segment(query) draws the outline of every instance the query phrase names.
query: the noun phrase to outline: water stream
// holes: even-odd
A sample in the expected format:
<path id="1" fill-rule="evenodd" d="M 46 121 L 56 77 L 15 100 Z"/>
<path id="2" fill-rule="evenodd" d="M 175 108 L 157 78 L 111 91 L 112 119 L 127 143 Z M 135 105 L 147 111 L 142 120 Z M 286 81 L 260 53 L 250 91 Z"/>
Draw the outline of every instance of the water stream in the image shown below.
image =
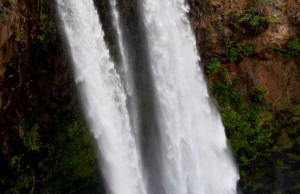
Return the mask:
<path id="1" fill-rule="evenodd" d="M 148 44 L 148 48 L 156 96 L 158 103 L 157 108 L 158 122 L 161 132 L 161 143 L 163 172 L 164 190 L 166 194 L 232 194 L 236 193 L 236 184 L 239 177 L 226 142 L 226 137 L 219 113 L 211 106 L 208 92 L 206 86 L 206 82 L 199 66 L 199 56 L 196 49 L 196 42 L 186 15 L 189 9 L 184 0 L 141 0 L 140 6 L 143 17 Z"/>
<path id="2" fill-rule="evenodd" d="M 106 45 L 103 38 L 104 33 L 92 0 L 56 0 L 62 26 L 70 51 L 70 57 L 74 65 L 75 78 L 80 92 L 86 116 L 89 122 L 90 128 L 98 144 L 100 152 L 99 165 L 106 180 L 108 193 L 115 194 L 236 194 L 236 186 L 239 176 L 228 147 L 223 125 L 219 113 L 211 104 L 205 80 L 199 65 L 200 58 L 197 52 L 195 38 L 186 15 L 189 9 L 184 0 L 139 0 L 139 7 L 144 25 L 144 30 L 147 59 L 151 69 L 145 68 L 142 72 L 146 74 L 139 77 L 143 79 L 151 77 L 142 83 L 148 88 L 139 87 L 139 89 L 152 92 L 152 85 L 155 91 L 146 97 L 154 100 L 141 100 L 143 106 L 137 105 L 136 98 L 138 92 L 143 97 L 147 92 L 136 90 L 134 86 L 139 85 L 134 77 L 133 72 L 140 73 L 131 69 L 126 45 L 116 0 L 109 0 L 111 10 L 112 20 L 115 27 L 124 75 L 124 80 L 119 76 L 111 59 Z M 139 126 L 139 120 L 143 120 L 143 127 Z M 138 142 L 145 142 L 140 147 Z M 138 67 L 144 67 L 142 62 Z M 147 110 L 155 112 L 148 114 Z M 146 107 L 150 109 L 138 110 Z M 148 175 L 148 179 L 143 178 Z"/>
<path id="3" fill-rule="evenodd" d="M 131 129 L 128 112 L 126 106 L 126 96 L 120 80 L 120 76 L 116 72 L 114 65 L 110 58 L 109 53 L 103 38 L 104 34 L 99 19 L 97 11 L 96 11 L 92 0 L 57 0 L 57 7 L 70 51 L 70 55 L 74 65 L 75 77 L 77 83 L 79 87 L 86 116 L 88 119 L 92 133 L 97 141 L 101 154 L 100 166 L 108 186 L 109 193 L 116 194 L 143 194 L 145 190 L 140 167 L 140 162 L 134 137 Z"/>

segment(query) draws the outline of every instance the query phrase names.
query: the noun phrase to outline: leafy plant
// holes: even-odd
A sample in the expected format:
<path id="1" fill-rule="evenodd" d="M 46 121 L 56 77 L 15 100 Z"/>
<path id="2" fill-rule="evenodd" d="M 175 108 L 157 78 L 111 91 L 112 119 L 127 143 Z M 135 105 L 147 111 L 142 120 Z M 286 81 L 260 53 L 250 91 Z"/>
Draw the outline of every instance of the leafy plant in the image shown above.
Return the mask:
<path id="1" fill-rule="evenodd" d="M 23 39 L 24 33 L 25 32 L 24 27 L 20 27 L 16 33 L 16 38 L 14 39 L 18 42 L 19 42 Z"/>
<path id="2" fill-rule="evenodd" d="M 253 27 L 255 27 L 259 26 L 262 21 L 267 19 L 265 19 L 265 18 L 259 15 L 259 13 L 255 7 L 250 7 L 249 9 L 242 13 L 238 14 L 239 20 L 240 23 L 249 25 Z"/>
<path id="3" fill-rule="evenodd" d="M 212 74 L 220 71 L 222 67 L 221 63 L 217 58 L 213 58 L 206 66 L 205 68 L 205 72 L 208 74 Z"/>
<path id="4" fill-rule="evenodd" d="M 49 8 L 47 4 L 47 1 L 43 0 L 41 2 L 41 6 L 39 15 L 40 27 L 40 31 L 37 38 L 41 43 L 46 44 L 51 40 L 51 35 L 54 35 L 57 31 L 57 30 L 52 18 L 50 17 L 49 12 Z"/>
<path id="5" fill-rule="evenodd" d="M 21 165 L 22 155 L 17 155 L 19 156 L 13 156 L 11 159 L 10 164 L 11 168 L 14 168 L 18 171 L 20 171 Z"/>
<path id="6" fill-rule="evenodd" d="M 229 40 L 229 41 L 226 42 L 226 44 L 228 48 L 228 59 L 232 62 L 238 61 L 244 57 L 251 56 L 249 55 L 253 54 L 254 46 L 253 42 L 249 41 L 244 41 L 237 43 L 233 42 Z"/>
<path id="7" fill-rule="evenodd" d="M 286 55 L 292 57 L 300 57 L 300 39 L 298 38 L 292 38 L 288 40 L 287 44 L 286 48 L 287 47 Z"/>
<path id="8" fill-rule="evenodd" d="M 27 131 L 25 137 L 23 139 L 24 144 L 30 152 L 31 151 L 35 151 L 39 150 L 41 142 L 40 141 L 39 133 L 38 131 L 39 127 L 38 124 L 34 123 L 36 124 L 33 124 L 33 125 L 29 131 Z"/>
<path id="9" fill-rule="evenodd" d="M 293 115 L 291 119 L 291 122 L 297 124 L 295 123 L 299 123 L 300 121 L 300 105 L 295 105 L 297 106 L 293 106 L 291 109 L 292 115 Z"/>
<path id="10" fill-rule="evenodd" d="M 256 86 L 252 88 L 250 96 L 253 102 L 262 102 L 265 98 L 266 93 L 267 93 L 265 89 L 261 86 Z"/>
<path id="11" fill-rule="evenodd" d="M 9 13 L 10 14 L 12 14 L 12 12 L 7 9 L 3 4 L 3 0 L 0 0 L 0 18 L 4 20 L 5 21 L 7 21 Z M 17 2 L 17 0 L 8 0 L 8 2 L 10 5 L 11 6 L 15 6 Z"/>
<path id="12" fill-rule="evenodd" d="M 283 48 L 278 46 L 274 48 L 275 50 L 283 56 L 290 58 L 291 57 L 300 57 L 300 39 L 297 37 L 292 37 L 294 38 L 290 38 L 286 43 L 285 47 Z"/>
<path id="13" fill-rule="evenodd" d="M 16 0 L 8 0 L 11 5 L 16 5 Z"/>
<path id="14" fill-rule="evenodd" d="M 239 21 L 240 23 L 244 23 L 249 24 L 254 27 L 258 26 L 259 25 L 260 17 L 256 15 L 253 15 L 251 11 L 249 11 L 244 14 L 240 16 Z"/>
<path id="15" fill-rule="evenodd" d="M 0 1 L 0 19 L 1 19 L 5 21 L 7 21 L 8 17 L 8 15 L 7 11 L 3 6 L 2 1 Z"/>
<path id="16" fill-rule="evenodd" d="M 262 16 L 256 8 L 252 6 L 247 10 L 244 12 L 237 14 L 240 23 L 245 24 L 252 27 L 257 27 L 262 24 L 267 22 L 268 23 L 273 23 L 277 21 L 277 18 L 274 16 Z"/>

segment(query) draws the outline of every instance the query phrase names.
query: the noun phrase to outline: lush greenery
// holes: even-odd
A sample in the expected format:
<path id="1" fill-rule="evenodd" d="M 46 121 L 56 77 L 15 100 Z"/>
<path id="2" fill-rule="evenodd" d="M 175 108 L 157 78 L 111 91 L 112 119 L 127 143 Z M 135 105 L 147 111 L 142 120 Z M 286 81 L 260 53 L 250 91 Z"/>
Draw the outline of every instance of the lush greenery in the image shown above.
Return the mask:
<path id="1" fill-rule="evenodd" d="M 250 7 L 249 9 L 242 13 L 240 13 L 238 14 L 239 20 L 240 23 L 249 25 L 250 26 L 255 27 L 259 26 L 261 22 L 267 20 L 264 17 L 260 16 L 258 11 L 257 11 L 256 7 Z"/>
<path id="2" fill-rule="evenodd" d="M 221 69 L 222 68 L 221 63 L 217 58 L 213 58 L 206 66 L 205 68 L 205 72 L 208 74 L 213 74 L 211 73 L 219 72 Z"/>
<path id="3" fill-rule="evenodd" d="M 226 43 L 226 45 L 228 49 L 228 59 L 232 62 L 234 62 L 240 60 L 244 57 L 250 56 L 253 53 L 254 45 L 251 41 L 248 41 L 236 42 L 229 40 L 227 40 Z"/>
<path id="4" fill-rule="evenodd" d="M 294 57 L 300 57 L 300 39 L 297 37 L 293 37 L 289 39 L 286 43 L 285 47 L 281 48 L 283 47 L 275 47 L 275 50 L 279 52 L 282 55 L 289 58 Z"/>
<path id="5" fill-rule="evenodd" d="M 94 149 L 94 140 L 88 130 L 80 110 L 72 75 L 71 69 L 66 61 L 63 49 L 54 23 L 49 14 L 50 10 L 48 0 L 39 1 L 39 16 L 35 21 L 38 25 L 36 32 L 28 44 L 24 39 L 24 34 L 28 33 L 27 22 L 23 23 L 14 33 L 16 43 L 19 49 L 16 55 L 12 57 L 6 65 L 5 82 L 3 91 L 13 91 L 3 94 L 8 96 L 2 103 L 7 104 L 0 114 L 5 115 L 5 121 L 2 120 L 0 127 L 1 134 L 0 170 L 1 174 L 0 181 L 0 193 L 6 194 L 29 193 L 41 193 L 45 194 L 60 193 L 104 193 L 103 186 Z"/>
<path id="6" fill-rule="evenodd" d="M 284 109 L 279 109 L 275 112 L 265 98 L 267 92 L 263 87 L 258 85 L 246 90 L 242 90 L 243 82 L 240 78 L 231 79 L 225 66 L 219 67 L 219 60 L 215 59 L 211 61 L 218 61 L 218 67 L 216 71 L 206 71 L 209 78 L 209 87 L 216 99 L 219 106 L 231 147 L 240 167 L 241 182 L 244 190 L 248 193 L 263 192 L 267 193 L 275 188 L 282 192 L 294 192 L 298 191 L 298 182 L 290 182 L 286 179 L 296 180 L 300 180 L 300 175 L 297 169 L 297 164 L 290 161 L 299 161 L 300 157 L 299 152 L 300 143 L 298 139 L 293 137 L 299 137 L 299 122 L 300 114 L 299 112 L 300 104 L 292 104 Z M 207 66 L 210 70 L 213 63 L 211 62 Z"/>
<path id="7" fill-rule="evenodd" d="M 265 17 L 259 12 L 255 6 L 251 6 L 250 8 L 243 12 L 237 14 L 237 16 L 239 20 L 240 23 L 250 27 L 257 27 L 260 25 L 264 25 L 267 23 L 273 22 L 277 19 L 273 17 Z"/>
<path id="8" fill-rule="evenodd" d="M 255 46 L 261 46 L 257 35 L 261 35 L 272 26 L 277 26 L 277 18 L 262 11 L 268 8 L 281 7 L 281 2 L 265 0 L 241 2 L 241 4 L 246 3 L 247 8 L 243 11 L 228 13 L 228 20 L 223 14 L 228 10 L 222 10 L 220 7 L 202 4 L 201 9 L 197 0 L 191 0 L 191 10 L 199 14 L 190 14 L 191 20 L 198 21 L 215 22 L 215 25 L 207 25 L 196 24 L 195 29 L 200 38 L 198 39 L 201 56 L 203 60 L 210 91 L 215 98 L 215 103 L 221 112 L 223 121 L 228 139 L 239 168 L 240 176 L 239 184 L 243 192 L 247 194 L 258 193 L 300 193 L 300 173 L 299 169 L 300 159 L 300 143 L 299 100 L 281 100 L 276 104 L 268 100 L 268 90 L 260 85 L 255 85 L 255 78 L 248 78 L 252 76 L 249 66 L 255 71 L 256 63 L 266 64 L 270 56 L 296 64 L 295 78 L 293 75 L 287 75 L 299 80 L 299 37 L 290 38 L 284 45 L 275 48 L 276 52 L 272 52 L 272 46 L 262 52 L 268 51 L 268 57 L 259 51 L 254 52 Z M 223 18 L 222 24 L 230 29 L 232 33 L 226 34 L 219 30 L 219 21 L 214 19 L 219 14 Z M 214 43 L 211 38 L 211 32 L 217 32 L 218 36 L 218 42 Z M 251 62 L 245 68 L 244 60 Z M 282 55 L 288 59 L 282 59 Z M 250 58 L 255 56 L 255 60 Z"/>

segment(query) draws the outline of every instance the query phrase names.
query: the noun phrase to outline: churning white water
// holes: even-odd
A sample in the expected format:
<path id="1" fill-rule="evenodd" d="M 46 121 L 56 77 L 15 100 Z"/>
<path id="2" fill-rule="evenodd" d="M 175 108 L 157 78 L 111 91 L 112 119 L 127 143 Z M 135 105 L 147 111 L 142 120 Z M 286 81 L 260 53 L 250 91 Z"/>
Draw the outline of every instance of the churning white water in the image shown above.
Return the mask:
<path id="1" fill-rule="evenodd" d="M 126 108 L 126 96 L 119 77 L 110 59 L 108 50 L 103 39 L 103 32 L 98 18 L 99 18 L 93 4 L 93 0 L 57 0 L 57 7 L 70 50 L 70 54 L 74 64 L 75 76 L 80 89 L 86 114 L 93 134 L 97 141 L 101 154 L 101 168 L 108 185 L 109 193 L 116 194 L 145 194 L 140 167 L 140 160 L 138 155 L 135 141 L 133 137 L 129 120 L 128 112 Z"/>
<path id="2" fill-rule="evenodd" d="M 196 43 L 186 14 L 189 9 L 184 0 L 140 0 L 148 45 L 148 49 L 157 99 L 158 103 L 158 107 L 157 111 L 161 133 L 163 158 L 162 157 L 163 171 L 163 184 L 165 192 L 169 194 L 232 194 L 236 193 L 236 183 L 239 178 L 236 167 L 231 159 L 230 152 L 226 144 L 226 137 L 219 114 L 211 107 L 205 81 L 201 71 L 198 65 L 199 59 L 196 48 Z"/>

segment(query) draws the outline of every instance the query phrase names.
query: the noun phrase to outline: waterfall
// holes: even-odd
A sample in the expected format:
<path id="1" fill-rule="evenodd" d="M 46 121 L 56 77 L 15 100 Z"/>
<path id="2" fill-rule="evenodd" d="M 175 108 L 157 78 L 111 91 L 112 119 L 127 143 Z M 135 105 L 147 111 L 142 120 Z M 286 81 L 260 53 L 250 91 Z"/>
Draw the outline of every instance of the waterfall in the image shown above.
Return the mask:
<path id="1" fill-rule="evenodd" d="M 74 65 L 75 78 L 80 92 L 86 116 L 93 134 L 97 142 L 100 152 L 99 164 L 108 186 L 108 193 L 115 194 L 236 194 L 236 186 L 239 176 L 226 143 L 226 137 L 220 116 L 211 104 L 204 77 L 198 64 L 200 59 L 196 49 L 196 42 L 186 15 L 189 9 L 184 0 L 139 0 L 147 46 L 149 63 L 152 80 L 139 85 L 141 90 L 144 84 L 150 92 L 153 81 L 154 95 L 153 101 L 145 100 L 148 107 L 153 105 L 154 114 L 139 110 L 144 107 L 137 105 L 136 94 L 148 94 L 135 89 L 136 80 L 133 75 L 129 60 L 116 0 L 109 0 L 113 23 L 115 27 L 124 75 L 119 76 L 111 59 L 103 38 L 104 33 L 92 0 L 56 0 L 62 26 L 70 51 L 70 57 Z M 149 133 L 152 139 L 143 143 L 145 148 L 140 150 L 137 142 L 148 137 Z M 144 181 L 143 174 L 144 169 L 148 174 L 148 179 Z M 155 134 L 155 128 L 159 129 L 159 138 Z M 144 120 L 143 127 L 139 126 L 139 120 Z M 138 130 L 143 131 L 141 137 L 137 136 Z M 150 77 L 143 74 L 142 79 Z M 145 124 L 150 125 L 149 131 Z M 152 188 L 157 186 L 163 188 Z M 148 98 L 152 97 L 151 93 Z"/>
<path id="2" fill-rule="evenodd" d="M 109 0 L 110 8 L 111 9 L 112 21 L 116 30 L 119 50 L 120 51 L 121 61 L 125 79 L 124 78 L 125 82 L 126 90 L 130 97 L 131 96 L 132 96 L 133 89 L 132 78 L 131 80 L 132 74 L 130 70 L 129 72 L 130 68 L 129 65 L 128 56 L 126 52 L 125 46 L 125 42 L 124 38 L 123 33 L 120 22 L 120 15 L 117 7 L 117 3 L 116 0 Z"/>
<path id="3" fill-rule="evenodd" d="M 157 102 L 157 116 L 160 128 L 162 159 L 161 157 L 164 191 L 168 194 L 232 194 L 236 193 L 236 184 L 239 176 L 226 143 L 226 137 L 220 116 L 210 104 L 209 96 L 203 74 L 198 66 L 199 58 L 196 48 L 196 42 L 193 34 L 186 14 L 189 9 L 184 0 L 140 0 L 140 7 L 144 23 L 148 45 L 148 49 Z"/>
<path id="4" fill-rule="evenodd" d="M 112 19 L 113 24 L 116 30 L 117 38 L 118 45 L 121 59 L 121 66 L 123 70 L 124 83 L 126 92 L 129 98 L 128 100 L 130 116 L 131 120 L 131 124 L 134 132 L 137 133 L 139 126 L 139 122 L 136 103 L 136 95 L 134 83 L 134 76 L 132 72 L 132 66 L 130 66 L 126 44 L 125 37 L 124 37 L 121 23 L 120 18 L 120 13 L 119 13 L 116 0 L 109 0 L 110 7 L 111 11 Z"/>
<path id="5" fill-rule="evenodd" d="M 135 140 L 131 129 L 128 112 L 126 106 L 126 96 L 120 80 L 119 76 L 116 72 L 114 65 L 110 59 L 108 50 L 103 39 L 103 33 L 101 25 L 98 19 L 98 15 L 93 4 L 93 0 L 57 0 L 57 7 L 62 25 L 62 28 L 65 34 L 70 51 L 70 56 L 73 61 L 76 81 L 80 90 L 86 116 L 89 122 L 91 130 L 98 144 L 101 156 L 100 165 L 108 186 L 109 193 L 116 194 L 143 194 L 145 190 L 143 184 L 140 166 L 140 161 Z"/>

